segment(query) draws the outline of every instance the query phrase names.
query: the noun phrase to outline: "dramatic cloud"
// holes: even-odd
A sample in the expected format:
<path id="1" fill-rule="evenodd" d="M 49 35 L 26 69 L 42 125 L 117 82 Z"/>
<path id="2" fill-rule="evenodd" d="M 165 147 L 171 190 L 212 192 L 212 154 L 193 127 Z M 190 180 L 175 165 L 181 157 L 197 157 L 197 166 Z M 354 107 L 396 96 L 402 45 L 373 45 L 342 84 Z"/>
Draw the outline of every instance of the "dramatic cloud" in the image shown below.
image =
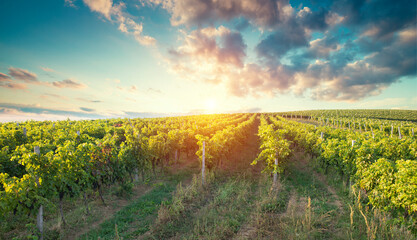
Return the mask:
<path id="1" fill-rule="evenodd" d="M 321 8 L 317 11 L 313 11 L 308 7 L 304 7 L 303 9 L 298 12 L 296 17 L 299 21 L 301 25 L 311 30 L 324 30 L 328 27 L 328 23 L 329 24 L 335 23 L 333 22 L 338 20 L 331 19 L 338 15 L 331 14 L 328 10 Z"/>
<path id="2" fill-rule="evenodd" d="M 333 3 L 333 10 L 346 17 L 345 18 L 344 23 L 349 27 L 354 27 L 371 36 L 378 38 L 383 38 L 390 37 L 398 31 L 407 27 L 416 27 L 416 19 L 417 5 L 416 1 L 397 1 L 385 0 L 373 1 L 357 0 L 353 1 L 349 0 L 338 0 Z"/>
<path id="3" fill-rule="evenodd" d="M 171 24 L 174 26 L 185 24 L 186 25 L 203 25 L 209 23 L 214 23 L 220 20 L 224 20 L 228 21 L 234 18 L 242 17 L 247 19 L 253 24 L 265 27 L 272 27 L 285 20 L 292 14 L 293 9 L 287 0 L 224 0 L 220 1 L 216 0 L 150 0 L 141 2 L 151 5 L 160 5 L 168 11 L 171 15 Z"/>
<path id="4" fill-rule="evenodd" d="M 270 60 L 277 60 L 283 57 L 286 53 L 292 49 L 302 47 L 308 47 L 308 42 L 307 37 L 304 29 L 299 26 L 295 24 L 290 28 L 281 30 L 281 29 L 270 35 L 259 43 L 256 48 L 257 53 L 260 57 L 264 57 Z"/>
<path id="5" fill-rule="evenodd" d="M 169 55 L 168 62 L 171 67 L 171 70 L 182 77 L 197 81 L 201 80 L 212 83 L 219 83 L 225 80 L 228 75 L 237 68 L 243 67 L 244 59 L 246 56 L 246 46 L 240 33 L 232 31 L 222 25 L 217 28 L 211 27 L 195 30 L 189 34 L 183 33 L 183 45 L 169 51 Z"/>
<path id="6" fill-rule="evenodd" d="M 9 70 L 9 75 L 13 77 L 15 79 L 24 81 L 28 83 L 38 83 L 37 75 L 34 73 L 29 72 L 28 70 L 17 68 L 10 67 Z"/>
<path id="7" fill-rule="evenodd" d="M 153 45 L 157 42 L 154 38 L 143 34 L 143 24 L 135 22 L 125 10 L 126 6 L 122 1 L 117 4 L 113 4 L 113 0 L 83 0 L 86 5 L 93 11 L 99 13 L 105 17 L 109 21 L 117 23 L 119 25 L 118 29 L 122 32 L 133 36 L 137 42 L 143 45 Z"/>
<path id="8" fill-rule="evenodd" d="M 291 70 L 282 65 L 268 66 L 261 67 L 259 64 L 253 63 L 244 64 L 246 53 L 245 54 L 246 46 L 240 33 L 232 31 L 222 26 L 216 28 L 210 27 L 196 30 L 184 35 L 184 44 L 180 46 L 175 50 L 169 50 L 170 57 L 168 61 L 173 71 L 183 78 L 187 78 L 194 81 L 203 81 L 214 84 L 224 84 L 231 95 L 242 97 L 249 95 L 253 95 L 257 96 L 261 93 L 272 95 L 278 92 L 286 91 L 291 85 L 293 78 L 291 74 Z"/>
<path id="9" fill-rule="evenodd" d="M 184 45 L 180 46 L 177 50 L 171 50 L 170 53 L 172 57 L 179 59 L 190 59 L 193 61 L 202 61 L 208 64 L 213 61 L 217 63 L 239 66 L 243 66 L 244 57 L 246 56 L 245 52 L 246 46 L 243 41 L 242 36 L 237 32 L 233 32 L 222 26 L 216 28 L 210 27 L 196 30 L 187 35 L 184 36 Z M 205 66 L 200 63 L 200 65 Z"/>
<path id="10" fill-rule="evenodd" d="M 269 96 L 273 96 L 278 93 L 286 93 L 294 81 L 291 70 L 282 65 L 278 65 L 274 67 L 263 67 L 254 63 L 246 64 L 245 67 L 237 71 L 231 72 L 224 78 L 226 79 L 225 84 L 230 94 L 240 97 L 244 97 L 250 95 L 258 97 L 262 94 L 265 94 Z"/>
<path id="11" fill-rule="evenodd" d="M 310 47 L 307 49 L 306 54 L 305 56 L 314 59 L 318 59 L 322 58 L 326 59 L 329 58 L 330 54 L 337 51 L 341 49 L 341 45 L 339 44 L 338 39 L 334 37 L 330 37 L 326 36 L 327 37 L 316 39 L 314 40 L 309 42 Z"/>
<path id="12" fill-rule="evenodd" d="M 80 83 L 75 80 L 71 79 L 64 79 L 66 80 L 52 82 L 52 85 L 58 88 L 68 88 L 79 89 L 86 88 L 87 86 L 86 84 Z"/>
<path id="13" fill-rule="evenodd" d="M 377 95 L 403 77 L 415 77 L 417 73 L 417 32 L 416 3 L 393 2 L 388 0 L 376 1 L 365 1 L 361 0 L 351 1 L 341 0 L 315 7 L 301 6 L 296 9 L 291 6 L 288 1 L 278 1 L 258 0 L 250 1 L 226 0 L 222 1 L 210 0 L 143 0 L 143 5 L 160 6 L 171 14 L 171 24 L 175 26 L 184 25 L 198 28 L 188 33 L 182 31 L 183 37 L 181 45 L 168 51 L 168 63 L 171 70 L 186 79 L 225 86 L 230 94 L 239 97 L 252 96 L 259 97 L 263 95 L 271 96 L 284 93 L 291 93 L 301 96 L 307 94 L 314 99 L 329 101 L 354 101 Z M 254 48 L 258 59 L 246 59 L 246 45 L 240 31 L 248 27 L 248 24 L 263 31 L 261 40 Z M 214 27 L 218 22 L 237 20 L 234 31 L 222 26 Z"/>

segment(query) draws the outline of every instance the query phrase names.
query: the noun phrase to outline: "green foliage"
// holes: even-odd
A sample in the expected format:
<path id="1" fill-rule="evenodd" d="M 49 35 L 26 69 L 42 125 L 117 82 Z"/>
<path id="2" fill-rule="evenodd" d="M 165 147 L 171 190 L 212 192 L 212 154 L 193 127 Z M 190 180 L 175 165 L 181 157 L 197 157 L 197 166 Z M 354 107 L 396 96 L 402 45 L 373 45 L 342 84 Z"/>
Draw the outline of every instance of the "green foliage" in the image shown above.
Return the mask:
<path id="1" fill-rule="evenodd" d="M 253 161 L 252 165 L 256 164 L 260 161 L 265 161 L 266 165 L 265 171 L 269 171 L 277 173 L 282 173 L 286 166 L 289 157 L 292 152 L 290 147 L 291 141 L 287 140 L 285 136 L 288 134 L 288 130 L 284 129 L 274 129 L 274 124 L 267 124 L 267 121 L 263 115 L 261 118 L 261 124 L 259 127 L 258 134 L 261 140 L 261 151 L 257 158 Z M 278 165 L 275 165 L 275 158 L 278 162 Z"/>
<path id="2" fill-rule="evenodd" d="M 283 127 L 295 133 L 296 142 L 304 148 L 318 160 L 324 168 L 331 167 L 337 170 L 343 176 L 347 176 L 346 181 L 353 180 L 368 194 L 369 202 L 373 207 L 389 211 L 397 215 L 410 215 L 414 220 L 417 216 L 416 168 L 417 158 L 416 152 L 417 146 L 416 138 L 411 133 L 416 125 L 408 122 L 385 121 L 350 117 L 346 115 L 339 117 L 334 115 L 328 116 L 329 112 L 323 111 L 323 115 L 313 114 L 312 119 L 323 126 L 318 127 L 293 121 L 284 120 Z M 402 134 L 400 139 L 398 132 L 399 128 Z M 323 139 L 319 136 L 323 133 Z"/>

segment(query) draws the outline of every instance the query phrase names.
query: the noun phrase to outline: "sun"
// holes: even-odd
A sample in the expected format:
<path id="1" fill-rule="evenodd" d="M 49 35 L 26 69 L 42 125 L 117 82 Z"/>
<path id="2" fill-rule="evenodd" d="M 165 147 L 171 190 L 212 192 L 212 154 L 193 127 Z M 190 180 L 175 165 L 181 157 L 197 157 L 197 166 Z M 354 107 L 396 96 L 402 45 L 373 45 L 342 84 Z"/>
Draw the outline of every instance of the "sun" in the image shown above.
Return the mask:
<path id="1" fill-rule="evenodd" d="M 211 98 L 212 99 L 206 99 L 205 103 L 205 107 L 206 111 L 210 112 L 210 113 L 214 112 L 217 106 L 217 103 L 215 99 Z"/>

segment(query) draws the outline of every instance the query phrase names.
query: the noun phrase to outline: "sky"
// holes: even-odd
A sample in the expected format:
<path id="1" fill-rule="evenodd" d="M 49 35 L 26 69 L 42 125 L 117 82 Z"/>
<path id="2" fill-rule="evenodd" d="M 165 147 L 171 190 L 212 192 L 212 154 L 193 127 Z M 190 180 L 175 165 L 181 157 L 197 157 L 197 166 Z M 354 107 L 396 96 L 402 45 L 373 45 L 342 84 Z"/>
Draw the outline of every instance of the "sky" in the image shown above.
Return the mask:
<path id="1" fill-rule="evenodd" d="M 416 1 L 368 0 L 304 1 L 266 0 L 1 0 L 0 6 L 0 121 L 46 120 L 100 118 L 151 117 L 207 113 L 270 112 L 316 109 L 417 109 L 417 26 Z"/>

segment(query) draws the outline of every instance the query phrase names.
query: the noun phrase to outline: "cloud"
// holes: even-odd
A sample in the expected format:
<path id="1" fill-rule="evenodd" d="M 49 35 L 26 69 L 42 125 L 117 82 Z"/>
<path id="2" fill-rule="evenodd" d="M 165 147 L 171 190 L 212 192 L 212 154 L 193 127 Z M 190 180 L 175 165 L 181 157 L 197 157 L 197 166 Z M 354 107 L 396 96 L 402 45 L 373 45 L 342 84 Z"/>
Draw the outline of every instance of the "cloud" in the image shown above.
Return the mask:
<path id="1" fill-rule="evenodd" d="M 76 5 L 73 3 L 77 0 L 65 0 L 65 5 L 71 7 L 76 8 Z"/>
<path id="2" fill-rule="evenodd" d="M 306 53 L 306 57 L 319 59 L 321 58 L 328 59 L 331 53 L 335 52 L 339 50 L 340 50 L 341 46 L 337 38 L 333 37 L 325 36 L 325 37 L 317 39 L 314 40 L 309 42 L 309 47 Z"/>
<path id="3" fill-rule="evenodd" d="M 231 111 L 227 111 L 227 113 L 258 113 L 262 112 L 262 108 L 256 107 L 252 107 L 254 108 L 244 108 L 236 110 Z"/>
<path id="4" fill-rule="evenodd" d="M 0 72 L 0 82 L 11 81 L 11 80 L 10 76 L 9 76 L 5 74 Z"/>
<path id="5" fill-rule="evenodd" d="M 24 81 L 28 83 L 39 83 L 39 79 L 38 81 L 37 76 L 35 73 L 32 73 L 27 70 L 18 68 L 10 67 L 9 70 L 9 75 L 13 77 L 15 79 Z"/>
<path id="6" fill-rule="evenodd" d="M 374 100 L 366 101 L 359 103 L 360 107 L 365 108 L 386 108 L 386 106 L 400 106 L 400 108 L 410 103 L 410 99 L 404 98 L 384 98 L 386 99 Z"/>
<path id="7" fill-rule="evenodd" d="M 39 97 L 41 97 L 41 98 L 45 99 L 49 99 L 51 97 L 64 100 L 68 100 L 68 98 L 64 96 L 56 94 L 49 93 L 45 93 Z"/>
<path id="8" fill-rule="evenodd" d="M 56 71 L 50 68 L 46 67 L 40 67 L 43 71 L 48 72 L 56 72 Z"/>
<path id="9" fill-rule="evenodd" d="M 247 110 L 246 108 L 244 112 L 253 113 L 257 113 L 262 112 L 262 108 L 256 107 L 252 108 L 248 108 Z"/>
<path id="10" fill-rule="evenodd" d="M 294 80 L 292 71 L 283 65 L 278 65 L 274 67 L 263 66 L 253 63 L 247 64 L 239 71 L 229 73 L 225 78 L 226 79 L 225 84 L 230 94 L 239 97 L 245 97 L 249 95 L 256 97 L 258 97 L 263 94 L 269 96 L 273 96 L 279 93 L 284 93 L 288 91 Z"/>
<path id="11" fill-rule="evenodd" d="M 66 80 L 52 82 L 52 85 L 58 88 L 70 88 L 79 89 L 86 88 L 87 86 L 86 84 L 80 83 L 75 80 L 71 79 L 64 79 Z"/>
<path id="12" fill-rule="evenodd" d="M 402 76 L 416 76 L 416 67 L 417 45 L 411 39 L 416 35 L 414 29 L 408 28 L 397 32 L 397 37 L 387 43 L 380 43 L 381 47 L 364 51 L 359 39 L 349 41 L 350 35 L 329 35 L 307 42 L 308 37 L 304 28 L 294 28 L 290 31 L 284 30 L 275 31 L 259 43 L 256 48 L 260 62 L 245 62 L 245 52 L 246 46 L 241 38 L 237 38 L 236 44 L 225 47 L 220 39 L 226 34 L 233 32 L 222 26 L 217 28 L 209 27 L 196 30 L 184 35 L 183 43 L 178 48 L 170 50 L 168 62 L 172 71 L 187 79 L 215 84 L 221 84 L 226 88 L 230 95 L 241 97 L 251 96 L 258 97 L 265 95 L 270 97 L 280 94 L 293 93 L 300 96 L 307 94 L 313 99 L 327 101 L 343 101 L 350 102 L 378 95 L 392 84 L 397 83 Z M 222 51 L 230 53 L 234 57 L 223 58 Z M 348 38 L 344 42 L 340 42 L 340 37 Z"/>
<path id="13" fill-rule="evenodd" d="M 180 27 L 180 37 L 178 46 L 170 46 L 164 58 L 170 71 L 188 80 L 220 85 L 226 88 L 230 95 L 241 97 L 252 96 L 256 97 L 269 96 L 273 97 L 279 94 L 294 94 L 298 96 L 307 96 L 313 99 L 327 101 L 344 101 L 351 102 L 377 95 L 403 77 L 413 77 L 417 75 L 417 57 L 416 2 L 406 3 L 387 0 L 376 1 L 354 0 L 337 0 L 331 3 L 319 4 L 314 3 L 292 7 L 288 0 L 140 0 L 142 6 L 160 7 L 166 10 L 170 16 L 171 25 Z M 123 2 L 114 3 L 110 0 L 83 0 L 88 7 L 113 23 L 117 24 L 120 31 L 131 36 L 142 45 L 154 45 L 157 40 L 143 34 L 143 24 L 134 20 L 133 16 L 129 15 Z M 248 28 L 259 31 L 259 42 L 253 46 L 247 46 L 241 32 Z M 135 92 L 136 88 L 116 87 L 124 91 Z M 247 53 L 247 49 L 256 51 L 255 57 Z M 224 26 L 232 26 L 231 30 Z"/>
<path id="14" fill-rule="evenodd" d="M 51 121 L 52 120 L 66 120 L 69 118 L 73 120 L 88 119 L 92 119 L 92 117 L 84 116 L 77 116 L 69 114 L 65 114 L 61 115 L 59 114 L 45 113 L 36 113 L 20 111 L 20 110 L 12 108 L 8 108 L 0 107 L 0 122 L 24 121 L 30 120 L 41 121 L 47 120 Z"/>
<path id="15" fill-rule="evenodd" d="M 163 117 L 178 116 L 183 115 L 185 114 L 173 113 L 165 113 L 147 112 L 137 112 L 125 111 L 123 117 L 134 118 L 150 118 Z"/>
<path id="16" fill-rule="evenodd" d="M 111 20 L 111 12 L 113 4 L 113 1 L 111 0 L 83 0 L 83 1 L 91 10 L 92 11 L 97 12 L 101 14 L 107 18 L 109 20 Z"/>
<path id="17" fill-rule="evenodd" d="M 83 98 L 76 98 L 76 100 L 77 100 L 90 103 L 100 103 L 104 101 L 98 100 L 94 100 Z"/>
<path id="18" fill-rule="evenodd" d="M 0 73 L 0 79 L 1 87 L 12 89 L 26 89 L 28 85 L 19 83 L 11 82 L 14 80 L 20 80 L 26 83 L 31 84 L 42 85 L 51 87 L 51 86 L 59 88 L 67 88 L 82 89 L 88 86 L 73 79 L 67 79 L 60 81 L 49 82 L 43 81 L 39 81 L 36 74 L 24 69 L 11 67 L 9 69 L 9 75 L 13 77 L 13 79 L 6 74 Z M 41 69 L 47 72 L 54 72 L 53 69 L 41 67 Z M 8 82 L 7 84 L 3 82 Z"/>
<path id="19" fill-rule="evenodd" d="M 100 14 L 110 21 L 118 24 L 118 29 L 122 32 L 133 36 L 136 41 L 142 45 L 148 46 L 156 44 L 156 40 L 152 37 L 143 34 L 143 24 L 141 23 L 135 22 L 125 10 L 126 6 L 122 1 L 117 4 L 113 4 L 113 0 L 83 0 L 85 4 L 89 7 L 91 11 L 96 12 Z"/>
<path id="20" fill-rule="evenodd" d="M 70 110 L 64 110 L 47 108 L 41 107 L 38 105 L 20 104 L 4 103 L 0 103 L 0 122 L 14 121 L 18 120 L 21 121 L 33 119 L 36 120 L 64 120 L 68 118 L 75 119 L 88 119 L 103 118 L 104 116 L 99 114 L 87 112 Z"/>
<path id="21" fill-rule="evenodd" d="M 132 92 L 130 93 L 132 93 L 137 91 L 138 89 L 136 85 L 131 85 L 130 87 L 126 88 L 119 86 L 115 87 L 118 89 L 122 91 Z"/>
<path id="22" fill-rule="evenodd" d="M 337 21 L 337 20 L 330 19 L 335 17 L 335 16 L 327 10 L 323 8 L 319 8 L 319 10 L 313 12 L 309 7 L 304 7 L 304 8 L 300 10 L 297 14 L 296 18 L 298 18 L 300 22 L 300 25 L 312 30 L 325 30 L 327 27 L 329 23 L 333 23 L 333 21 Z"/>
<path id="23" fill-rule="evenodd" d="M 150 88 L 149 87 L 147 91 L 152 93 L 161 94 L 162 94 L 162 91 L 158 89 Z"/>
<path id="24" fill-rule="evenodd" d="M 27 85 L 19 83 L 9 82 L 0 82 L 0 87 L 11 89 L 20 90 L 27 89 Z"/>
<path id="25" fill-rule="evenodd" d="M 166 9 L 171 15 L 171 23 L 173 26 L 186 25 L 196 25 L 201 26 L 204 24 L 211 24 L 220 20 L 224 20 L 228 21 L 234 18 L 238 18 L 242 17 L 249 20 L 253 24 L 265 27 L 272 27 L 285 20 L 292 14 L 293 9 L 287 0 L 224 0 L 220 1 L 214 0 L 164 0 L 156 1 L 152 0 L 150 1 L 145 1 L 145 3 L 152 6 L 159 5 Z"/>
<path id="26" fill-rule="evenodd" d="M 183 31 L 183 44 L 174 49 L 169 49 L 167 61 L 172 71 L 181 76 L 189 79 L 198 81 L 202 79 L 207 82 L 216 83 L 221 82 L 224 76 L 224 72 L 228 72 L 232 69 L 243 67 L 243 63 L 246 56 L 246 46 L 240 33 L 231 30 L 223 26 L 216 27 L 218 28 L 210 27 L 195 30 L 188 34 Z"/>
<path id="27" fill-rule="evenodd" d="M 88 108 L 84 107 L 80 107 L 80 111 L 81 110 L 85 112 L 90 112 L 88 113 L 92 112 L 95 112 L 95 109 Z"/>
<path id="28" fill-rule="evenodd" d="M 388 0 L 370 1 L 358 0 L 353 1 L 347 0 L 339 0 L 334 2 L 333 3 L 332 10 L 344 16 L 344 23 L 349 27 L 354 28 L 355 31 L 361 31 L 364 33 L 368 32 L 369 35 L 378 39 L 382 39 L 391 37 L 399 30 L 409 27 L 415 26 L 416 22 L 417 4 L 415 1 L 410 1 L 406 2 L 398 1 L 395 2 Z"/>
<path id="29" fill-rule="evenodd" d="M 238 32 L 234 32 L 223 26 L 219 26 L 218 28 L 211 27 L 200 29 L 193 31 L 189 34 L 185 34 L 184 39 L 184 44 L 176 49 L 170 51 L 171 57 L 182 59 L 189 59 L 202 61 L 209 64 L 209 62 L 214 61 L 220 63 L 241 66 L 243 65 L 243 61 L 245 56 L 246 45 L 243 41 L 242 35 Z"/>
<path id="30" fill-rule="evenodd" d="M 255 63 L 245 63 L 246 52 L 246 46 L 240 33 L 234 32 L 223 26 L 217 28 L 211 27 L 195 30 L 188 34 L 183 33 L 184 37 L 183 44 L 176 49 L 170 49 L 169 54 L 168 63 L 172 71 L 184 78 L 194 81 L 203 81 L 208 83 L 224 85 L 230 94 L 234 96 L 243 97 L 249 95 L 258 96 L 261 94 L 266 94 L 271 96 L 279 92 L 284 92 L 288 90 L 293 81 L 292 70 L 286 66 L 277 64 L 263 65 Z"/>
<path id="31" fill-rule="evenodd" d="M 207 110 L 205 109 L 194 109 L 190 110 L 187 114 L 186 112 L 186 115 L 197 115 L 206 114 L 207 112 Z"/>
<path id="32" fill-rule="evenodd" d="M 256 51 L 259 57 L 266 58 L 271 61 L 275 61 L 281 58 L 289 51 L 294 48 L 307 47 L 309 43 L 307 39 L 307 35 L 304 28 L 294 22 L 288 29 L 281 29 L 271 34 L 266 38 L 261 41 L 256 47 Z"/>
<path id="33" fill-rule="evenodd" d="M 380 68 L 370 65 L 364 61 L 356 61 L 358 62 L 350 63 L 343 68 L 341 73 L 331 78 L 324 78 L 325 83 L 315 86 L 312 95 L 313 99 L 332 101 L 355 101 L 370 96 L 378 95 L 391 84 L 394 82 L 391 73 L 388 69 Z"/>
<path id="34" fill-rule="evenodd" d="M 236 24 L 235 22 L 234 29 L 237 31 L 242 31 L 248 28 L 250 25 L 249 21 L 243 18 L 244 19 L 240 19 Z"/>
<path id="35" fill-rule="evenodd" d="M 371 64 L 378 67 L 391 69 L 395 77 L 416 75 L 417 67 L 417 46 L 416 29 L 409 28 L 399 32 L 395 40 L 389 44 L 387 44 L 381 48 L 381 51 L 376 51 L 365 60 Z M 410 39 L 414 37 L 414 41 Z"/>
<path id="36" fill-rule="evenodd" d="M 132 85 L 129 89 L 128 91 L 132 92 L 137 91 L 137 87 L 134 85 Z"/>

